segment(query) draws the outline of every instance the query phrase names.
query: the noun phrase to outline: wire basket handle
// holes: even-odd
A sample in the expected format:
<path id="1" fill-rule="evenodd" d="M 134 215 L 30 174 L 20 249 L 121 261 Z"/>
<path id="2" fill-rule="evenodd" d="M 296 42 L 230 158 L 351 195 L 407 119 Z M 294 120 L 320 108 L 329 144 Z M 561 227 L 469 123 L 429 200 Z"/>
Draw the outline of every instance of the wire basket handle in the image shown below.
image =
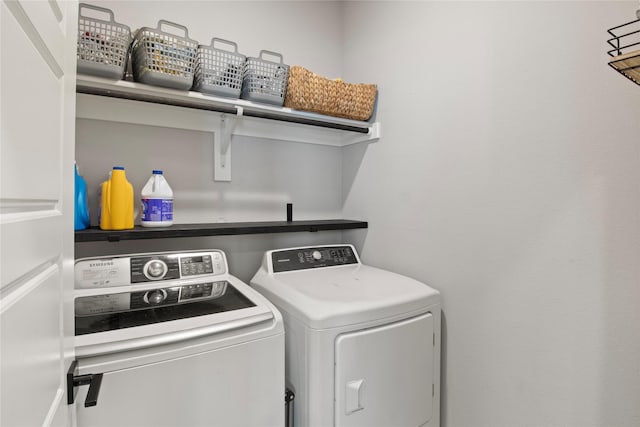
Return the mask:
<path id="1" fill-rule="evenodd" d="M 264 54 L 265 54 L 277 57 L 279 58 L 279 64 L 283 64 L 283 56 L 279 53 L 271 51 L 265 50 L 261 50 L 259 56 L 260 59 L 265 60 L 264 58 Z M 267 61 L 270 62 L 276 62 L 274 61 Z"/>
<path id="2" fill-rule="evenodd" d="M 83 17 L 94 19 L 106 22 L 115 22 L 114 15 L 113 11 L 107 8 L 100 7 L 85 3 L 79 3 L 79 15 Z M 83 9 L 89 9 L 107 14 L 110 18 L 107 20 L 83 14 Z"/>
<path id="3" fill-rule="evenodd" d="M 170 21 L 164 20 L 159 20 L 158 23 L 157 29 L 163 32 L 167 32 L 167 33 L 186 38 L 188 38 L 188 31 L 187 27 Z M 164 26 L 173 27 L 173 29 L 178 29 L 183 31 L 184 35 L 173 32 L 167 31 L 162 27 Z"/>
<path id="4" fill-rule="evenodd" d="M 237 43 L 225 39 L 213 37 L 211 41 L 211 48 L 215 48 L 214 44 L 218 41 L 218 44 L 225 44 L 233 47 L 234 48 L 233 52 L 238 54 L 238 48 Z"/>

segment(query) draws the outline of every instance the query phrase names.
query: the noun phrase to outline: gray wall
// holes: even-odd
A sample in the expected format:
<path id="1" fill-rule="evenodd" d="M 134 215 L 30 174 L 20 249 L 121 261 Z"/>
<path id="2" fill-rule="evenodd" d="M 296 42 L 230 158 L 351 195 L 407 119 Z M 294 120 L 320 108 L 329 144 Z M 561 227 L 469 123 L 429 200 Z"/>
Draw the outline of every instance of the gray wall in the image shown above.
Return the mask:
<path id="1" fill-rule="evenodd" d="M 344 164 L 344 216 L 366 218 L 371 226 L 366 236 L 352 236 L 361 246 L 364 261 L 423 280 L 443 292 L 444 308 L 443 426 L 640 426 L 640 92 L 640 88 L 607 67 L 607 28 L 633 20 L 639 2 L 601 2 L 349 2 L 345 8 L 345 77 L 379 83 L 380 93 L 378 117 L 384 127 L 381 143 L 345 149 Z"/>
<path id="2" fill-rule="evenodd" d="M 307 218 L 336 216 L 370 221 L 370 229 L 345 233 L 344 240 L 357 243 L 365 262 L 415 277 L 442 291 L 444 301 L 443 426 L 640 426 L 640 187 L 640 89 L 606 66 L 606 28 L 632 20 L 638 2 L 179 2 L 139 2 L 99 2 L 113 9 L 118 19 L 133 26 L 153 26 L 160 17 L 188 25 L 191 36 L 203 42 L 215 35 L 237 41 L 242 52 L 254 57 L 261 48 L 283 52 L 286 63 L 302 65 L 328 77 L 342 76 L 346 81 L 378 83 L 380 91 L 378 118 L 383 123 L 383 138 L 377 143 L 342 149 L 246 139 L 233 144 L 233 171 L 242 175 L 230 183 L 211 182 L 211 148 L 207 134 L 123 125 L 111 126 L 86 120 L 78 121 L 77 160 L 94 188 L 114 163 L 125 163 L 138 193 L 152 168 L 162 167 L 176 194 L 176 213 L 191 222 L 223 218 L 228 221 L 270 219 L 283 213 L 284 199 L 290 199 Z M 327 243 L 344 238 L 337 233 L 253 236 L 79 245 L 79 254 L 198 247 L 219 247 L 228 253 L 233 272 L 248 281 L 265 249 L 305 243 Z M 332 172 L 328 182 L 311 187 L 328 170 Z"/>

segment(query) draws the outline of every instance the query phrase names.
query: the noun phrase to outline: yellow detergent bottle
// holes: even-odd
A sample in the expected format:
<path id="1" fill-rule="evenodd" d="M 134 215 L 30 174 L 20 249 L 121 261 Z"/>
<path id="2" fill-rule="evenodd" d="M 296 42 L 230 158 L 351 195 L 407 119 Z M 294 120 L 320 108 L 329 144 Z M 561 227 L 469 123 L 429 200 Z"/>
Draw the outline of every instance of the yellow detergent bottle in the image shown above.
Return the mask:
<path id="1" fill-rule="evenodd" d="M 127 180 L 125 171 L 123 167 L 114 166 L 109 179 L 102 183 L 100 217 L 100 228 L 104 230 L 121 230 L 134 228 L 134 199 L 133 186 Z"/>

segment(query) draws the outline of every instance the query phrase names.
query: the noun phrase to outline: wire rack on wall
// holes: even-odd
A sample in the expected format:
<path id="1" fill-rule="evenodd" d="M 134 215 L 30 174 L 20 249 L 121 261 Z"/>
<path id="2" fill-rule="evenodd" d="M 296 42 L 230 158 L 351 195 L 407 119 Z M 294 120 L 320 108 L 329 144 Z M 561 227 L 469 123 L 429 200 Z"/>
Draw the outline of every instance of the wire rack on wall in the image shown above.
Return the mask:
<path id="1" fill-rule="evenodd" d="M 613 37 L 606 42 L 613 48 L 606 53 L 613 58 L 608 62 L 611 67 L 640 86 L 640 8 L 637 13 L 639 19 L 608 29 L 608 33 Z"/>

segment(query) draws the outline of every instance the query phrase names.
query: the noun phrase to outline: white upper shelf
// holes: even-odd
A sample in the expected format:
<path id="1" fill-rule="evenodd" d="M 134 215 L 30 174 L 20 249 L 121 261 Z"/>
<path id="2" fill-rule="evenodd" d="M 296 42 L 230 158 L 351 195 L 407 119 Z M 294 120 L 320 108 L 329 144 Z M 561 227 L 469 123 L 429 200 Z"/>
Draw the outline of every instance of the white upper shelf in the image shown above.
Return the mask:
<path id="1" fill-rule="evenodd" d="M 343 146 L 361 142 L 373 142 L 380 138 L 380 124 L 376 122 L 367 122 L 351 120 L 251 102 L 246 100 L 217 97 L 196 92 L 169 89 L 128 81 L 108 79 L 78 74 L 77 79 L 77 117 L 91 119 L 217 132 L 221 130 L 221 121 L 233 122 L 231 134 L 261 138 L 336 146 Z"/>

